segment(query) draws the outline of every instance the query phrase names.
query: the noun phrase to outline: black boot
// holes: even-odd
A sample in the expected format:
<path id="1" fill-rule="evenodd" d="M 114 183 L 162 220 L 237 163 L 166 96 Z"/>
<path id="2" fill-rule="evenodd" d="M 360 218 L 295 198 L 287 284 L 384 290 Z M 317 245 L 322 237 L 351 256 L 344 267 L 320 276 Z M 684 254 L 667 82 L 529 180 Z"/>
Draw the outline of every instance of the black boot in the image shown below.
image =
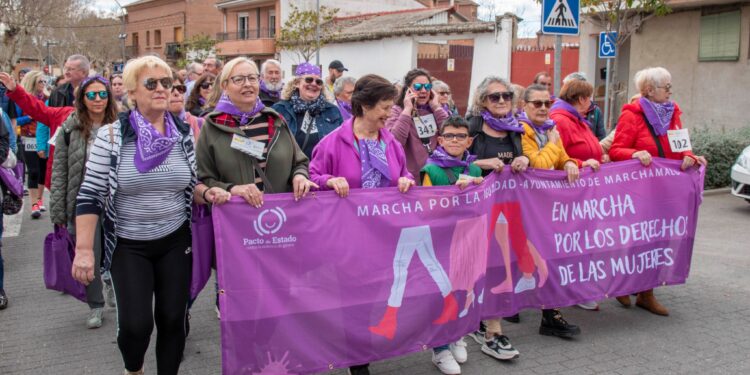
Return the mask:
<path id="1" fill-rule="evenodd" d="M 544 309 L 542 312 L 542 319 L 539 331 L 540 335 L 555 336 L 565 338 L 570 338 L 581 333 L 579 326 L 569 324 L 562 316 L 559 310 L 553 309 Z"/>
<path id="2" fill-rule="evenodd" d="M 361 365 L 357 365 L 349 367 L 348 373 L 351 375 L 368 375 L 370 374 L 369 369 L 369 363 L 367 364 Z"/>
<path id="3" fill-rule="evenodd" d="M 517 314 L 507 317 L 503 317 L 503 320 L 513 323 L 520 323 L 520 316 L 517 312 Z"/>

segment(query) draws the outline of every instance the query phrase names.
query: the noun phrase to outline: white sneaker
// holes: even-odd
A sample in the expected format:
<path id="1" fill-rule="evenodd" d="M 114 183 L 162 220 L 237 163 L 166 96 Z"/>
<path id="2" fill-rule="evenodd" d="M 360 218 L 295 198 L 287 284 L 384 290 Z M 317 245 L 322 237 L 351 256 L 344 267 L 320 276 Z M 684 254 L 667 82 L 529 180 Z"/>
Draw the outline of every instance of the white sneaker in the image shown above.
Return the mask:
<path id="1" fill-rule="evenodd" d="M 86 323 L 87 328 L 92 329 L 99 328 L 102 326 L 103 308 L 94 308 L 90 310 L 89 316 Z"/>
<path id="2" fill-rule="evenodd" d="M 583 309 L 593 311 L 598 311 L 599 309 L 599 305 L 597 301 L 592 301 L 588 302 L 577 304 L 577 306 Z"/>
<path id="3" fill-rule="evenodd" d="M 525 291 L 535 289 L 536 285 L 536 283 L 535 278 L 532 276 L 528 278 L 522 277 L 521 277 L 516 286 L 514 292 L 517 294 L 521 293 Z"/>
<path id="4" fill-rule="evenodd" d="M 113 288 L 111 284 L 109 284 L 105 281 L 104 283 L 103 281 L 104 287 L 104 294 L 106 305 L 110 307 L 116 307 L 116 303 L 115 296 Z"/>
<path id="5" fill-rule="evenodd" d="M 468 358 L 467 348 L 467 344 L 463 337 L 456 342 L 449 345 L 449 349 L 454 358 L 457 363 L 462 364 L 466 362 Z"/>
<path id="6" fill-rule="evenodd" d="M 461 373 L 461 369 L 459 364 L 457 363 L 450 350 L 444 350 L 437 353 L 437 354 L 433 352 L 432 357 L 432 361 L 438 368 L 443 374 L 450 375 L 457 375 Z"/>

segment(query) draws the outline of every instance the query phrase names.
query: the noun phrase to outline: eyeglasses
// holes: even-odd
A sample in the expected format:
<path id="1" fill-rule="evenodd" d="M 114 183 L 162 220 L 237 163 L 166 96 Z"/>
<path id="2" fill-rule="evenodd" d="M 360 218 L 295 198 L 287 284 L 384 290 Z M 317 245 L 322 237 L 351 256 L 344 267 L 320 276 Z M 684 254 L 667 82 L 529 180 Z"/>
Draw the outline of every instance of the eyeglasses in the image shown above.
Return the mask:
<path id="1" fill-rule="evenodd" d="M 508 92 L 498 92 L 490 94 L 486 96 L 492 103 L 496 103 L 500 102 L 501 98 L 504 101 L 510 101 L 514 98 L 514 93 L 510 91 L 506 91 Z"/>
<path id="2" fill-rule="evenodd" d="M 214 82 L 203 82 L 199 87 L 202 89 L 209 89 L 213 86 Z"/>
<path id="3" fill-rule="evenodd" d="M 432 90 L 433 85 L 430 83 L 422 84 L 424 83 L 414 83 L 413 86 L 412 86 L 415 91 L 420 91 L 424 88 L 427 92 L 428 91 Z"/>
<path id="4" fill-rule="evenodd" d="M 85 97 L 89 100 L 94 101 L 98 95 L 100 99 L 104 100 L 108 98 L 108 92 L 106 91 L 91 91 L 85 93 Z"/>
<path id="5" fill-rule="evenodd" d="M 468 134 L 464 133 L 457 134 L 455 133 L 445 133 L 440 136 L 445 140 L 450 141 L 454 139 L 461 141 L 466 140 L 469 136 Z"/>
<path id="6" fill-rule="evenodd" d="M 532 104 L 534 107 L 534 108 L 538 109 L 542 107 L 543 106 L 546 108 L 550 108 L 552 104 L 552 102 L 548 100 L 546 101 L 536 100 L 534 101 L 529 101 L 528 103 Z"/>
<path id="7" fill-rule="evenodd" d="M 187 90 L 185 85 L 178 84 L 180 85 L 174 85 L 172 86 L 172 90 L 176 90 L 181 94 L 185 94 L 186 90 Z"/>
<path id="8" fill-rule="evenodd" d="M 172 87 L 173 81 L 171 77 L 164 77 L 159 79 L 153 78 L 149 78 L 143 81 L 143 84 L 146 89 L 150 91 L 153 91 L 157 89 L 157 84 L 161 84 L 164 89 L 169 89 Z"/>
<path id="9" fill-rule="evenodd" d="M 552 87 L 553 84 L 550 82 L 539 82 L 538 84 L 548 87 Z"/>
<path id="10" fill-rule="evenodd" d="M 305 83 L 310 84 L 314 83 L 319 86 L 322 86 L 324 82 L 323 81 L 322 79 L 308 76 L 304 78 Z"/>
<path id="11" fill-rule="evenodd" d="M 448 91 L 444 91 L 443 92 L 439 92 L 437 93 L 441 96 L 449 96 L 451 93 Z"/>
<path id="12" fill-rule="evenodd" d="M 672 85 L 670 84 L 668 84 L 664 86 L 657 86 L 657 88 L 662 88 L 666 90 L 664 91 L 671 92 L 672 90 Z"/>
<path id="13" fill-rule="evenodd" d="M 230 81 L 236 85 L 242 85 L 246 82 L 250 83 L 251 84 L 256 84 L 258 81 L 258 75 L 252 74 L 245 76 L 240 75 L 231 77 L 230 76 Z"/>

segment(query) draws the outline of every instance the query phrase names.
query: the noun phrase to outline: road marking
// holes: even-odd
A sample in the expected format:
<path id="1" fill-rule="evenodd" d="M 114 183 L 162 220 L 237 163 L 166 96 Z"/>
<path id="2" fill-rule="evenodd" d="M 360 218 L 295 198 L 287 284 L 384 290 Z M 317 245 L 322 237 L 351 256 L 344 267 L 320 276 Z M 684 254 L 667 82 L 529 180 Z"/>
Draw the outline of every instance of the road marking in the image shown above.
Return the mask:
<path id="1" fill-rule="evenodd" d="M 12 215 L 3 215 L 3 232 L 2 237 L 4 238 L 17 237 L 20 233 L 22 223 L 24 214 L 23 206 L 18 214 Z M 25 199 L 24 204 L 25 206 Z"/>

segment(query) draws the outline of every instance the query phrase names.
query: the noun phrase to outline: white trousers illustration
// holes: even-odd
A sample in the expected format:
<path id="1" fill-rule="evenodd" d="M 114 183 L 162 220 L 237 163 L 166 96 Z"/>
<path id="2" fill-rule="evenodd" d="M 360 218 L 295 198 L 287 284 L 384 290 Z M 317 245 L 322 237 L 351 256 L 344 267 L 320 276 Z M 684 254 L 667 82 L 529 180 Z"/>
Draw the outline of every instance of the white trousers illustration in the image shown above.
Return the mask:
<path id="1" fill-rule="evenodd" d="M 388 306 L 395 307 L 400 307 L 404 295 L 408 273 L 408 268 L 411 261 L 414 256 L 415 252 L 437 285 L 443 297 L 448 296 L 452 289 L 448 276 L 442 266 L 437 259 L 434 250 L 433 243 L 429 226 L 426 225 L 422 226 L 402 228 L 393 262 L 394 275 L 394 279 L 390 294 L 388 301 Z"/>

